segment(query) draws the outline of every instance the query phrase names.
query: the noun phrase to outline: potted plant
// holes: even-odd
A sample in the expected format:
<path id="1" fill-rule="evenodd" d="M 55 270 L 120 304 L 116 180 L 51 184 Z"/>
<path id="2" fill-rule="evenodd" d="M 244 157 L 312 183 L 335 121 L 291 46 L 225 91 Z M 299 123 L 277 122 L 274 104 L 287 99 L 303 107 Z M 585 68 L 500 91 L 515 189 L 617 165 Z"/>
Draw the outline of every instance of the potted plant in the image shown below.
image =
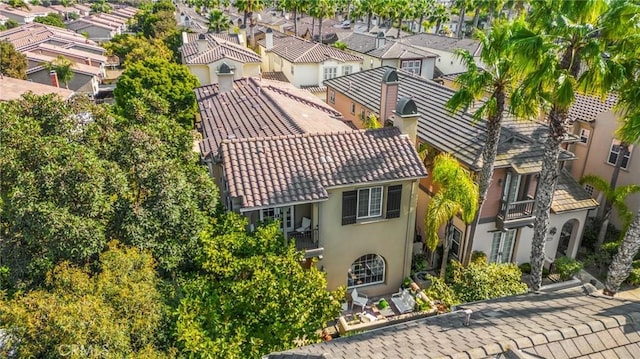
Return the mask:
<path id="1" fill-rule="evenodd" d="M 388 307 L 389 305 L 387 301 L 383 298 L 378 302 L 377 307 L 380 309 L 384 309 Z"/>
<path id="2" fill-rule="evenodd" d="M 411 283 L 411 279 L 409 277 L 405 277 L 402 284 L 402 289 L 406 289 L 410 287 Z"/>

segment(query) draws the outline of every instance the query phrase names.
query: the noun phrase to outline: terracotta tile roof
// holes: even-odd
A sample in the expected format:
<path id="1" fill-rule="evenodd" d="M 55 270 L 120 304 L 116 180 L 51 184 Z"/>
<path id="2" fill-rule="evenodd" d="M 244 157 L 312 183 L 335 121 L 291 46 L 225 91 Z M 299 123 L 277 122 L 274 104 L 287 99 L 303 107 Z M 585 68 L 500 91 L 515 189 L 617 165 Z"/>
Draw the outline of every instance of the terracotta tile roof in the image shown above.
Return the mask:
<path id="1" fill-rule="evenodd" d="M 409 137 L 401 135 L 399 128 L 391 127 L 381 129 L 295 135 L 237 140 L 226 140 L 222 142 L 221 150 L 230 196 L 241 198 L 243 209 L 278 206 L 290 203 L 319 201 L 328 199 L 327 188 L 343 185 L 354 185 L 379 181 L 390 181 L 426 177 L 426 171 Z"/>
<path id="2" fill-rule="evenodd" d="M 450 153 L 470 168 L 477 171 L 482 167 L 482 152 L 486 137 L 486 121 L 474 121 L 468 113 L 451 113 L 445 105 L 449 98 L 454 95 L 454 90 L 422 78 L 408 75 L 398 70 L 399 86 L 398 97 L 411 97 L 418 106 L 419 117 L 418 128 L 418 137 L 440 151 Z M 503 125 L 496 167 L 511 167 L 525 171 L 532 171 L 539 167 L 543 158 L 543 140 L 548 132 L 543 124 L 531 121 L 527 123 L 506 118 Z M 389 67 L 380 67 L 324 81 L 325 86 L 333 88 L 376 113 L 380 112 L 380 86 L 384 73 Z M 569 160 L 575 158 L 571 153 L 564 151 L 560 160 Z"/>
<path id="3" fill-rule="evenodd" d="M 336 60 L 342 62 L 361 62 L 364 60 L 361 57 L 347 53 L 334 47 L 318 43 L 314 43 L 303 39 L 278 33 L 274 31 L 272 52 L 292 63 L 320 63 L 330 59 Z M 260 46 L 265 47 L 265 39 L 259 41 Z"/>
<path id="4" fill-rule="evenodd" d="M 579 121 L 590 122 L 594 121 L 599 114 L 613 109 L 618 99 L 616 94 L 611 94 L 604 99 L 594 96 L 585 95 L 576 93 L 576 98 L 568 113 L 568 117 L 573 121 Z"/>
<path id="5" fill-rule="evenodd" d="M 569 211 L 589 209 L 595 208 L 599 205 L 597 201 L 591 198 L 587 191 L 564 169 L 560 171 L 560 173 L 556 189 L 554 193 L 551 209 L 554 213 L 559 213 Z"/>
<path id="6" fill-rule="evenodd" d="M 87 39 L 82 35 L 69 30 L 45 25 L 38 23 L 29 23 L 18 27 L 0 32 L 0 40 L 6 40 L 12 43 L 17 50 L 20 51 L 31 46 L 41 43 L 52 43 L 61 46 L 72 46 L 75 44 L 80 44 L 103 51 L 105 50 L 98 46 L 95 42 Z"/>
<path id="7" fill-rule="evenodd" d="M 437 55 L 423 49 L 407 43 L 399 42 L 389 38 L 385 39 L 385 45 L 378 49 L 376 47 L 376 36 L 362 33 L 355 33 L 355 32 L 340 40 L 345 43 L 350 50 L 365 54 L 382 59 L 411 59 L 437 57 Z"/>
<path id="8" fill-rule="evenodd" d="M 326 93 L 326 87 L 322 86 L 301 86 L 301 88 L 313 93 Z"/>
<path id="9" fill-rule="evenodd" d="M 559 358 L 636 358 L 640 352 L 640 302 L 602 297 L 591 284 L 537 295 L 533 293 L 462 305 L 456 312 L 411 321 L 321 343 L 289 350 L 266 358 L 277 358 L 280 354 L 313 355 L 322 354 L 332 359 L 353 358 L 542 358 L 550 359 Z M 465 327 L 465 309 L 471 310 L 470 325 Z M 503 354 L 510 350 L 513 356 Z"/>
<path id="10" fill-rule="evenodd" d="M 263 79 L 279 81 L 284 82 L 289 82 L 289 81 L 286 76 L 283 72 L 262 72 L 262 77 Z"/>
<path id="11" fill-rule="evenodd" d="M 188 36 L 189 42 L 181 46 L 180 50 L 186 64 L 207 64 L 218 61 L 222 59 L 227 58 L 243 63 L 261 63 L 261 57 L 253 51 L 243 46 L 223 40 L 215 37 L 210 34 L 205 34 L 208 48 L 204 52 L 198 53 L 197 34 L 192 34 L 196 36 Z"/>
<path id="12" fill-rule="evenodd" d="M 240 41 L 239 34 L 231 34 L 227 32 L 222 32 L 220 33 L 212 33 L 208 34 L 216 38 L 238 45 L 242 45 Z M 197 36 L 194 36 L 194 41 L 197 40 Z M 188 41 L 192 41 L 190 36 Z"/>
<path id="13" fill-rule="evenodd" d="M 224 139 L 266 137 L 326 131 L 342 131 L 350 129 L 349 125 L 338 119 L 341 115 L 307 91 L 296 89 L 287 83 L 264 80 L 260 81 L 249 78 L 234 81 L 234 90 L 226 93 L 219 93 L 217 83 L 196 88 L 195 92 L 202 124 L 203 140 L 200 145 L 202 158 L 214 157 L 218 154 L 219 146 Z"/>

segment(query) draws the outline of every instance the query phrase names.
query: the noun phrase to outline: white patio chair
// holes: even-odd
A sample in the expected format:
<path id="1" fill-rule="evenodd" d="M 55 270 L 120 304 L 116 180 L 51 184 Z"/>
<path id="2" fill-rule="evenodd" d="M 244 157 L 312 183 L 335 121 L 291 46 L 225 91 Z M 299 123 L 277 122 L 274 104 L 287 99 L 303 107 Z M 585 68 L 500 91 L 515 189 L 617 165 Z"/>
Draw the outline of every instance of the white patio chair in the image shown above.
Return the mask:
<path id="1" fill-rule="evenodd" d="M 311 219 L 303 216 L 301 226 L 295 229 L 295 231 L 299 233 L 303 233 L 309 230 L 311 225 Z"/>
<path id="2" fill-rule="evenodd" d="M 361 306 L 363 311 L 368 303 L 369 299 L 368 296 L 361 294 L 358 293 L 356 288 L 355 287 L 351 293 L 352 303 L 352 308 L 354 304 L 355 305 Z"/>

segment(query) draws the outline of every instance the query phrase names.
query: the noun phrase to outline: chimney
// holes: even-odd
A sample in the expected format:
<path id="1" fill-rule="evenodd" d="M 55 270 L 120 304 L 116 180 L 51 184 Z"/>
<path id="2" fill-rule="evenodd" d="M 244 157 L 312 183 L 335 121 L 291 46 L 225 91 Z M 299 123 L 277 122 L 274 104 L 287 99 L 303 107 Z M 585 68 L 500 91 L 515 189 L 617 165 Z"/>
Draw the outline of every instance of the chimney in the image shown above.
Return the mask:
<path id="1" fill-rule="evenodd" d="M 234 73 L 228 65 L 224 61 L 218 68 L 217 75 L 218 77 L 219 93 L 229 92 L 233 90 Z"/>
<path id="2" fill-rule="evenodd" d="M 386 38 L 384 32 L 381 31 L 377 33 L 376 40 L 376 49 L 379 49 L 385 46 L 386 42 Z"/>
<path id="3" fill-rule="evenodd" d="M 199 34 L 198 37 L 197 42 L 198 52 L 199 54 L 202 53 L 207 50 L 208 46 L 208 45 L 205 34 Z"/>
<path id="4" fill-rule="evenodd" d="M 55 71 L 50 71 L 50 73 L 51 85 L 55 87 L 60 87 L 59 84 L 59 82 L 57 74 Z"/>
<path id="5" fill-rule="evenodd" d="M 88 56 L 85 61 L 86 64 L 90 66 L 92 66 L 92 62 L 90 58 Z"/>
<path id="6" fill-rule="evenodd" d="M 246 26 L 244 25 L 240 25 L 238 35 L 239 43 L 244 46 L 247 46 L 246 39 Z M 240 20 L 239 20 L 240 22 L 242 21 Z"/>
<path id="7" fill-rule="evenodd" d="M 380 106 L 380 121 L 384 124 L 386 120 L 388 120 L 392 114 L 398 100 L 398 90 L 399 84 L 397 72 L 394 69 L 390 68 L 386 70 L 383 76 L 381 87 Z"/>
<path id="8" fill-rule="evenodd" d="M 417 143 L 417 129 L 419 114 L 417 110 L 417 106 L 413 100 L 407 97 L 403 97 L 398 100 L 393 119 L 394 125 L 400 129 L 401 133 L 408 135 L 414 145 Z"/>
<path id="9" fill-rule="evenodd" d="M 265 47 L 266 50 L 269 51 L 273 48 L 273 32 L 270 28 L 266 30 Z"/>

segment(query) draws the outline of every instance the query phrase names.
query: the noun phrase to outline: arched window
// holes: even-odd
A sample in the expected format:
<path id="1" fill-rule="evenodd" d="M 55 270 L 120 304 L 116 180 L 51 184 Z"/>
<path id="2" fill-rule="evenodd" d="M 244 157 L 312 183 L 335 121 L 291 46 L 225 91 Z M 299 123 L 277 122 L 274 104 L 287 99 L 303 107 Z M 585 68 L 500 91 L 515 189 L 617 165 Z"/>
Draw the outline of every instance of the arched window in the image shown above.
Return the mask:
<path id="1" fill-rule="evenodd" d="M 348 287 L 355 287 L 383 283 L 385 278 L 385 262 L 383 258 L 376 254 L 368 254 L 359 258 L 353 262 L 348 272 L 347 279 Z"/>

